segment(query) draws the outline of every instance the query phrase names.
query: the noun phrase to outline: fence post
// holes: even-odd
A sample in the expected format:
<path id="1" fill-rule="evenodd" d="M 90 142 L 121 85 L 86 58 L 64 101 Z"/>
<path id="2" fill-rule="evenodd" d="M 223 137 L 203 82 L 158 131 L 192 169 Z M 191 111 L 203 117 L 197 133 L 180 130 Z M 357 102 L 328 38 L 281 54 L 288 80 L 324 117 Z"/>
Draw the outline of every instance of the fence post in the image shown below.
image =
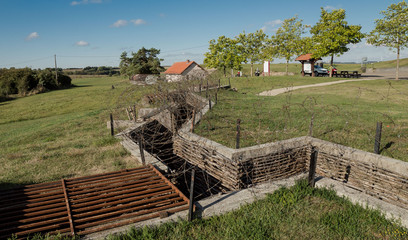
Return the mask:
<path id="1" fill-rule="evenodd" d="M 229 88 L 231 88 L 231 83 L 230 78 L 228 78 L 229 84 Z"/>
<path id="2" fill-rule="evenodd" d="M 240 147 L 240 126 L 241 120 L 239 119 L 237 119 L 237 125 L 236 140 L 236 149 L 239 149 Z"/>
<path id="3" fill-rule="evenodd" d="M 194 196 L 194 188 L 195 172 L 195 168 L 193 168 L 191 174 L 190 194 L 189 203 L 188 221 L 192 221 L 193 219 L 193 214 Z"/>
<path id="4" fill-rule="evenodd" d="M 310 122 L 309 131 L 309 136 L 312 136 L 313 132 L 313 128 L 314 116 L 314 112 L 313 114 Z"/>
<path id="5" fill-rule="evenodd" d="M 206 93 L 206 98 L 208 98 L 208 92 L 209 88 L 208 90 L 209 86 L 208 79 L 207 80 Z"/>
<path id="6" fill-rule="evenodd" d="M 377 122 L 376 131 L 375 139 L 374 150 L 375 153 L 378 154 L 380 153 L 381 134 L 382 130 L 382 122 Z"/>
<path id="7" fill-rule="evenodd" d="M 218 88 L 222 87 L 221 86 L 221 82 L 220 77 L 218 83 Z"/>
<path id="8" fill-rule="evenodd" d="M 110 115 L 110 124 L 111 136 L 114 136 L 114 127 L 113 116 L 111 112 Z"/>
<path id="9" fill-rule="evenodd" d="M 217 105 L 218 101 L 218 89 L 215 94 L 215 102 Z"/>
<path id="10" fill-rule="evenodd" d="M 209 100 L 209 110 L 213 109 L 212 108 L 211 95 L 208 100 Z"/>
<path id="11" fill-rule="evenodd" d="M 138 138 L 138 142 L 140 154 L 143 166 L 145 166 L 146 165 L 145 160 L 144 152 L 142 144 L 142 134 L 140 134 Z"/>
<path id="12" fill-rule="evenodd" d="M 308 180 L 309 186 L 314 187 L 315 185 L 315 174 L 317 162 L 318 151 L 313 147 L 312 147 L 310 159 L 309 173 Z"/>
<path id="13" fill-rule="evenodd" d="M 195 109 L 193 109 L 192 118 L 191 128 L 191 132 L 195 131 L 194 130 L 195 122 L 195 118 L 196 114 Z"/>

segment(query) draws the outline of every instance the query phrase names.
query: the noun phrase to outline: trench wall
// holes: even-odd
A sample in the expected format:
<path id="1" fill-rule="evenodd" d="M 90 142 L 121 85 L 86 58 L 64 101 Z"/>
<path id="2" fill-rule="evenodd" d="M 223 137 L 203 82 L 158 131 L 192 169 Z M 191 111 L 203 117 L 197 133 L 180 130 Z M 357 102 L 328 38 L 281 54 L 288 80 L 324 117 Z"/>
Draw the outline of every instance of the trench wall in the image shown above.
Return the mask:
<path id="1" fill-rule="evenodd" d="M 316 173 L 321 176 L 333 179 L 343 183 L 347 186 L 356 189 L 390 203 L 408 209 L 408 163 L 394 159 L 309 137 L 302 137 L 240 149 L 231 149 L 214 142 L 191 133 L 182 133 L 174 137 L 174 152 L 191 163 L 198 166 L 222 182 L 222 185 L 232 190 L 244 188 L 251 184 L 261 183 L 266 181 L 282 179 L 308 171 L 312 146 L 318 151 Z"/>

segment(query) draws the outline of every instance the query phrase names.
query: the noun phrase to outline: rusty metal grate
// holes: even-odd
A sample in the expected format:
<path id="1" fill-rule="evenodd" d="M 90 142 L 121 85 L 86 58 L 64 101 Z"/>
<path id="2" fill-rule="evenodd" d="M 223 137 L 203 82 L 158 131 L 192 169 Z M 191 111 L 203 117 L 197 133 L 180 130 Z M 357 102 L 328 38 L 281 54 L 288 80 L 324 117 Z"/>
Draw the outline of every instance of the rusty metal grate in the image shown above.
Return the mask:
<path id="1" fill-rule="evenodd" d="M 84 235 L 158 217 L 162 212 L 173 213 L 188 209 L 189 200 L 167 179 L 153 166 L 149 166 L 78 178 L 69 179 L 41 184 L 29 185 L 16 189 L 0 191 L 0 239 L 5 239 L 15 234 L 20 238 L 31 236 L 37 233 L 47 233 L 54 234 L 59 233 L 67 235 L 71 234 Z"/>

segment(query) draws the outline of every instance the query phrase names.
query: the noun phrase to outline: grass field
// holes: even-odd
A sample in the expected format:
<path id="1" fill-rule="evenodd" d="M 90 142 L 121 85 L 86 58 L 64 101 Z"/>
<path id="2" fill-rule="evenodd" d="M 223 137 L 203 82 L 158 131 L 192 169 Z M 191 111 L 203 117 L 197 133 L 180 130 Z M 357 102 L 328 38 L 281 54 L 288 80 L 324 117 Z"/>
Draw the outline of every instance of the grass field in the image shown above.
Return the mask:
<path id="1" fill-rule="evenodd" d="M 383 150 L 381 154 L 406 161 L 408 161 L 408 114 L 406 106 L 408 105 L 408 81 L 393 81 L 379 80 L 345 83 L 324 87 L 308 88 L 272 97 L 264 97 L 255 95 L 263 90 L 295 85 L 303 81 L 308 81 L 313 78 L 304 78 L 296 77 L 250 78 L 234 78 L 231 85 L 239 91 L 222 90 L 218 94 L 218 103 L 213 110 L 204 116 L 203 121 L 196 127 L 195 132 L 200 135 L 204 136 L 230 147 L 235 147 L 236 121 L 241 118 L 241 146 L 244 147 L 307 135 L 313 117 L 313 136 L 322 139 L 363 150 L 373 152 L 375 130 L 377 121 L 383 122 L 382 145 Z"/>
<path id="2" fill-rule="evenodd" d="M 103 78 L 88 78 L 74 79 L 72 83 L 77 86 L 70 89 L 55 91 L 0 103 L 0 166 L 0 188 L 21 184 L 36 183 L 71 177 L 75 177 L 111 171 L 128 167 L 135 167 L 137 164 L 121 146 L 118 141 L 110 136 L 110 132 L 105 126 L 109 118 L 109 114 L 119 103 L 124 91 L 129 85 L 127 81 L 117 77 L 107 77 Z M 112 89 L 113 84 L 116 88 Z"/>
<path id="3" fill-rule="evenodd" d="M 336 196 L 334 191 L 326 189 L 313 189 L 307 186 L 307 182 L 303 181 L 290 188 L 282 188 L 270 195 L 266 199 L 257 201 L 251 204 L 242 206 L 239 210 L 207 219 L 198 219 L 191 222 L 181 221 L 177 223 L 167 223 L 157 227 L 146 227 L 142 229 L 132 229 L 122 235 L 110 236 L 108 240 L 153 239 L 303 239 L 408 239 L 407 229 L 400 227 L 393 222 L 386 220 L 380 212 L 366 209 L 362 206 L 354 205 L 347 200 Z"/>

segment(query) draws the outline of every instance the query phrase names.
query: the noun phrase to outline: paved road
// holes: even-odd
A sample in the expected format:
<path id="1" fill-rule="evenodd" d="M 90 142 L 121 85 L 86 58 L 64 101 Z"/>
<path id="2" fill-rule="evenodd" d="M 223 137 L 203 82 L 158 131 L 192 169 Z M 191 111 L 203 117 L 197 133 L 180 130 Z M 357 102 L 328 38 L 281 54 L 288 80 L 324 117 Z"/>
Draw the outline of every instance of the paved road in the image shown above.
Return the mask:
<path id="1" fill-rule="evenodd" d="M 391 79 L 389 80 L 395 79 L 395 73 L 389 72 L 380 72 L 382 73 L 375 72 L 377 73 L 373 73 L 370 75 L 363 75 L 363 77 L 358 79 L 347 80 L 343 80 L 313 84 L 308 85 L 296 86 L 289 87 L 270 90 L 259 93 L 258 95 L 263 96 L 274 96 L 299 89 L 305 88 L 316 87 L 325 86 L 343 83 L 349 82 L 362 81 L 374 80 L 383 79 Z M 408 78 L 404 76 L 408 76 L 404 74 L 402 77 L 400 74 L 400 79 L 404 80 L 408 79 Z"/>

